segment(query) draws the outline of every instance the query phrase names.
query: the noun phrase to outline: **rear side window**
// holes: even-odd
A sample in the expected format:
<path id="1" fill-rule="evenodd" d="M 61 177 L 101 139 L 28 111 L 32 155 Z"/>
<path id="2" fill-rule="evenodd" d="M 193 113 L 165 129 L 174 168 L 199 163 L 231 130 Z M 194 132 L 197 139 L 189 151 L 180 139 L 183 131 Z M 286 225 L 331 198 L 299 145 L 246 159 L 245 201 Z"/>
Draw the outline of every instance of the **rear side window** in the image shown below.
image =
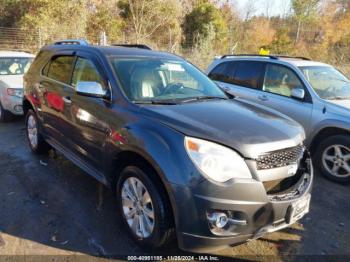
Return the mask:
<path id="1" fill-rule="evenodd" d="M 226 78 L 226 74 L 228 66 L 228 62 L 227 62 L 217 65 L 209 74 L 209 78 L 210 78 L 215 81 L 220 81 L 225 82 L 224 79 Z"/>
<path id="2" fill-rule="evenodd" d="M 54 58 L 53 59 L 47 69 L 47 76 L 50 78 L 63 83 L 69 84 L 71 76 L 73 63 L 74 59 L 74 56 L 58 56 Z M 44 68 L 44 72 L 45 70 L 47 68 Z"/>
<path id="3" fill-rule="evenodd" d="M 249 61 L 245 62 L 240 62 L 238 63 L 236 68 L 235 73 L 233 84 L 241 86 L 256 89 L 260 88 L 259 87 L 259 83 L 261 79 L 263 70 L 264 70 L 264 63 L 260 62 Z"/>
<path id="4" fill-rule="evenodd" d="M 233 83 L 234 81 L 235 67 L 236 69 L 237 62 L 224 62 L 215 67 L 210 73 L 209 76 L 212 80 L 217 81 L 219 81 L 229 83 Z"/>

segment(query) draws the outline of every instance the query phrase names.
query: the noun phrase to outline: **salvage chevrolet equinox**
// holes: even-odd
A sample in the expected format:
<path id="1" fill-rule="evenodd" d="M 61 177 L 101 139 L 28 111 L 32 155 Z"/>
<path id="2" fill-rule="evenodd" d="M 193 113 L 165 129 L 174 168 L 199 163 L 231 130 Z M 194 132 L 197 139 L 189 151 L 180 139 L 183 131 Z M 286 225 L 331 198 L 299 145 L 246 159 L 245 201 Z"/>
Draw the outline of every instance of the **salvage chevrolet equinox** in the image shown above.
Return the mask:
<path id="1" fill-rule="evenodd" d="M 52 148 L 56 149 L 94 178 L 113 189 L 115 193 L 120 221 L 138 244 L 151 248 L 160 248 L 176 238 L 181 249 L 197 252 L 209 251 L 244 242 L 291 225 L 308 213 L 313 173 L 309 155 L 303 146 L 304 132 L 299 124 L 275 111 L 251 102 L 244 102 L 225 93 L 198 69 L 178 56 L 150 50 L 145 46 L 139 45 L 102 47 L 90 45 L 82 40 L 65 40 L 45 47 L 39 52 L 24 79 L 25 88 L 23 106 L 26 117 L 26 127 L 29 145 L 34 153 L 43 153 Z"/>

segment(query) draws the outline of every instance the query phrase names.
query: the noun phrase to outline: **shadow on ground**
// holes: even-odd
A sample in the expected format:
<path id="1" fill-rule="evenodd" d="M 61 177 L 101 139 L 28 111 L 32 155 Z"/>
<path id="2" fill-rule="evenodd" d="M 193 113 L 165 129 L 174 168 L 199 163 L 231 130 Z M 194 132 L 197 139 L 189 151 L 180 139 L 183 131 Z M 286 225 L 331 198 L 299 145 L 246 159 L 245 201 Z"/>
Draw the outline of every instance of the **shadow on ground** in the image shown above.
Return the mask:
<path id="1" fill-rule="evenodd" d="M 95 256 L 109 257 L 133 255 L 151 255 L 155 252 L 146 252 L 137 247 L 116 221 L 115 199 L 112 192 L 108 189 L 102 189 L 99 184 L 70 162 L 60 155 L 35 156 L 31 154 L 25 138 L 22 119 L 10 123 L 0 124 L 0 208 L 1 212 L 0 221 L 0 254 L 44 254 L 49 255 L 80 253 Z M 301 222 L 288 229 L 268 235 L 262 239 L 251 241 L 245 244 L 213 253 L 225 257 L 234 257 L 243 259 L 264 260 L 270 255 L 278 256 L 302 254 L 350 254 L 350 249 L 348 244 L 350 240 L 350 208 L 343 208 L 349 200 L 349 192 L 348 187 L 331 183 L 317 176 L 313 195 L 311 213 Z M 182 255 L 189 255 L 177 249 L 175 242 L 170 248 L 163 250 L 161 254 Z"/>

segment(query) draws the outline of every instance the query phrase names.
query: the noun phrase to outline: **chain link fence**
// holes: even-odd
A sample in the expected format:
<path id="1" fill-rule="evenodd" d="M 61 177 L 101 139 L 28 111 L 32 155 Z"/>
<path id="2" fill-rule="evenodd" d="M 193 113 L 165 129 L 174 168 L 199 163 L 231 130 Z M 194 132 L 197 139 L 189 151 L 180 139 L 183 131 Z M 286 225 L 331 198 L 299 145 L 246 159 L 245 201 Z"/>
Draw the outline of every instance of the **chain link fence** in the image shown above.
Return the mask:
<path id="1" fill-rule="evenodd" d="M 59 40 L 70 39 L 72 38 L 77 39 L 86 39 L 92 43 L 97 44 L 103 43 L 107 44 L 106 38 L 103 32 L 99 35 L 83 35 L 79 36 L 75 35 L 74 36 L 65 34 L 64 33 L 58 34 L 45 34 L 45 37 L 40 29 L 36 30 L 32 29 L 10 28 L 8 27 L 0 27 L 0 50 L 12 50 L 25 51 L 35 53 L 39 51 L 41 47 L 47 44 L 53 43 Z"/>
<path id="2" fill-rule="evenodd" d="M 24 51 L 35 52 L 39 49 L 41 45 L 40 34 L 39 30 L 25 30 L 17 28 L 0 27 L 0 50 L 19 50 Z"/>

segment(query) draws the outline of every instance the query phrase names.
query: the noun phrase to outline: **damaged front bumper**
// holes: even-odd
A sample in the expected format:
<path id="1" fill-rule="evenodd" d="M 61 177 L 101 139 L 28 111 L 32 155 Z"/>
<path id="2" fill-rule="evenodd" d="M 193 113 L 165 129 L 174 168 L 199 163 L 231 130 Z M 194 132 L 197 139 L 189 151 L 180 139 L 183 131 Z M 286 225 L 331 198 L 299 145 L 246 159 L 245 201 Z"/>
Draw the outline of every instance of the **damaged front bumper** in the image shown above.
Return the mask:
<path id="1" fill-rule="evenodd" d="M 186 208 L 186 221 L 178 221 L 182 230 L 178 233 L 179 245 L 183 249 L 195 252 L 200 252 L 219 249 L 228 246 L 239 244 L 250 239 L 255 239 L 260 237 L 267 233 L 276 231 L 289 226 L 299 220 L 309 211 L 310 196 L 313 179 L 313 168 L 309 154 L 306 151 L 304 156 L 295 175 L 291 177 L 279 180 L 271 186 L 271 181 L 262 182 L 257 180 L 237 179 L 232 184 L 223 186 L 215 185 L 205 181 L 196 191 L 192 201 L 187 198 L 190 193 L 184 189 L 183 194 L 184 198 L 182 201 L 192 208 Z"/>

